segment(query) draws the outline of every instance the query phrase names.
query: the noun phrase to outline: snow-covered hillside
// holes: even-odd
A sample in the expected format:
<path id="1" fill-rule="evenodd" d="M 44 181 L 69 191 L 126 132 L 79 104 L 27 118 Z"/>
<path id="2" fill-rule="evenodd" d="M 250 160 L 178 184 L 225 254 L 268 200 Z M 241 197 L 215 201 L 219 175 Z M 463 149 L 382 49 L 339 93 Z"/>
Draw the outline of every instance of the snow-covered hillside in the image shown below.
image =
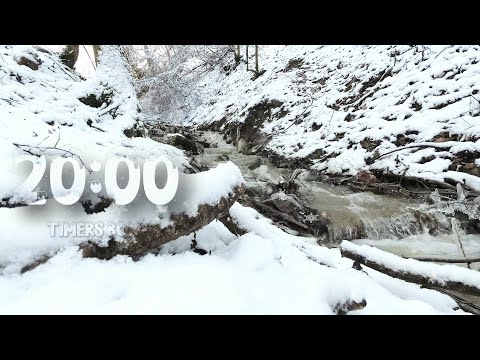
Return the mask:
<path id="1" fill-rule="evenodd" d="M 367 269 L 361 272 L 352 267 L 353 261 L 341 256 L 340 250 L 318 246 L 316 239 L 290 235 L 255 210 L 234 202 L 245 182 L 239 168 L 230 161 L 196 174 L 184 151 L 145 137 L 131 76 L 117 46 L 103 46 L 97 71 L 87 80 L 60 63 L 58 54 L 34 46 L 0 46 L 0 313 L 56 313 L 295 314 L 465 314 L 449 296 Z M 267 71 L 256 79 L 242 67 L 216 69 L 201 79 L 200 103 L 181 123 L 203 125 L 222 120 L 222 124 L 252 122 L 251 109 L 260 117 L 259 127 L 241 130 L 254 147 L 265 143 L 267 149 L 287 158 L 312 157 L 312 167 L 333 173 L 368 168 L 404 172 L 401 162 L 409 164 L 412 175 L 465 180 L 470 187 L 480 189 L 477 176 L 457 171 L 444 172 L 459 153 L 475 154 L 479 145 L 476 109 L 468 96 L 480 88 L 476 47 L 432 48 L 422 54 L 408 47 L 260 47 L 260 66 Z M 179 190 L 168 208 L 144 202 L 135 208 L 109 203 L 97 212 L 79 203 L 63 207 L 50 198 L 45 206 L 29 206 L 34 200 L 20 189 L 13 159 L 23 155 L 76 158 L 87 168 L 116 154 L 138 162 L 166 155 L 180 171 Z M 52 233 L 51 224 L 119 224 L 129 221 L 129 233 L 108 233 L 94 239 L 70 233 Z M 433 148 L 401 152 L 400 165 L 386 157 L 367 165 L 367 158 L 394 149 L 400 134 L 418 143 L 442 146 L 437 158 L 420 166 L 422 158 L 433 154 Z M 383 256 L 364 245 L 362 252 L 401 267 L 401 259 Z M 413 262 L 409 269 L 434 270 L 447 279 L 456 269 L 452 266 L 442 271 Z M 460 269 L 473 288 L 480 285 L 477 272 Z M 84 246 L 87 242 L 93 252 L 102 249 L 113 250 L 105 256 L 87 256 Z M 226 214 L 242 233 L 237 235 L 219 220 Z M 370 142 L 380 141 L 375 149 L 364 149 L 360 144 L 368 137 Z M 40 185 L 49 192 L 48 175 Z M 144 251 L 148 241 L 156 246 Z M 132 247 L 139 252 L 126 255 Z M 404 98 L 398 105 L 395 97 Z"/>
<path id="2" fill-rule="evenodd" d="M 360 170 L 368 170 L 378 175 L 391 174 L 455 183 L 460 181 L 476 191 L 480 190 L 480 73 L 480 46 L 260 46 L 259 55 L 260 70 L 265 72 L 256 79 L 243 61 L 235 67 L 232 55 L 224 66 L 216 68 L 201 79 L 197 85 L 190 110 L 162 116 L 178 123 L 206 128 L 209 124 L 221 129 L 236 142 L 236 126 L 240 127 L 242 136 L 250 145 L 249 150 L 280 156 L 328 173 L 354 175 Z M 254 66 L 251 58 L 250 69 Z"/>
<path id="3" fill-rule="evenodd" d="M 47 50 L 30 46 L 1 46 L 0 51 L 0 129 L 0 164 L 5 171 L 0 182 L 0 201 L 13 203 L 25 201 L 15 188 L 19 185 L 17 177 L 12 176 L 15 156 L 28 154 L 54 156 L 73 155 L 88 165 L 93 160 L 100 161 L 114 154 L 124 155 L 133 159 L 144 159 L 155 156 L 168 155 L 176 165 L 184 167 L 187 161 L 182 152 L 172 147 L 139 137 L 128 138 L 124 133 L 138 126 L 138 104 L 129 73 L 115 52 L 104 51 L 104 61 L 100 63 L 95 76 L 85 81 L 60 62 L 58 55 L 51 53 Z M 110 89 L 109 99 L 100 98 L 107 87 Z"/>

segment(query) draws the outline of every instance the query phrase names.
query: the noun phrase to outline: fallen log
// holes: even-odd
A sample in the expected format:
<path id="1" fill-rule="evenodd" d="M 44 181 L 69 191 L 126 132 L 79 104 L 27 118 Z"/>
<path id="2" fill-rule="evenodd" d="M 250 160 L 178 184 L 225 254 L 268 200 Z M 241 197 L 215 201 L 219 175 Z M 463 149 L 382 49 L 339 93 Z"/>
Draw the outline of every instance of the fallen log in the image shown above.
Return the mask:
<path id="1" fill-rule="evenodd" d="M 342 256 L 364 265 L 372 269 L 383 273 L 389 276 L 427 287 L 434 287 L 447 290 L 456 291 L 461 293 L 480 296 L 480 273 L 464 268 L 459 267 L 452 265 L 443 265 L 427 263 L 412 259 L 406 259 L 384 251 L 365 245 L 356 245 L 348 241 L 343 241 L 340 247 L 340 251 Z"/>
<path id="2" fill-rule="evenodd" d="M 448 263 L 458 263 L 456 264 L 466 263 L 468 264 L 480 262 L 480 258 L 456 258 L 458 259 L 452 258 L 444 258 L 424 257 L 402 257 L 406 259 L 411 259 L 424 262 Z"/>
<path id="3" fill-rule="evenodd" d="M 123 230 L 123 240 L 120 242 L 112 238 L 108 241 L 108 245 L 103 247 L 94 242 L 90 241 L 80 245 L 84 257 L 93 257 L 107 260 L 112 258 L 117 255 L 126 255 L 130 256 L 134 259 L 138 259 L 147 253 L 170 241 L 174 240 L 181 236 L 189 234 L 202 228 L 217 218 L 224 216 L 237 199 L 245 190 L 244 183 L 233 188 L 230 193 L 221 198 L 216 205 L 204 204 L 198 205 L 197 216 L 189 216 L 183 213 L 170 216 L 170 225 L 162 228 L 159 224 L 141 224 L 136 227 L 125 227 Z"/>
<path id="4" fill-rule="evenodd" d="M 425 287 L 442 293 L 448 296 L 454 300 L 457 304 L 459 308 L 466 312 L 468 312 L 475 315 L 480 315 L 480 307 L 472 302 L 460 296 L 456 293 L 452 291 L 437 288 L 433 287 Z"/>

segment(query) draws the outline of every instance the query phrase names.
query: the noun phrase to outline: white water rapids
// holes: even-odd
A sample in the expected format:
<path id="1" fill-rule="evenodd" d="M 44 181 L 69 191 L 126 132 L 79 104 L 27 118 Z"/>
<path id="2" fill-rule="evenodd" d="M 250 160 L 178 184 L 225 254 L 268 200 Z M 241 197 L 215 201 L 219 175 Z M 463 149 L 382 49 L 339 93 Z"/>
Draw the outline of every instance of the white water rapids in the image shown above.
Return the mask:
<path id="1" fill-rule="evenodd" d="M 461 230 L 456 233 L 452 232 L 451 221 L 438 211 L 428 214 L 437 221 L 437 230 L 430 235 L 428 228 L 428 221 L 420 224 L 414 213 L 417 208 L 425 211 L 426 205 L 415 199 L 374 194 L 370 192 L 353 192 L 348 187 L 332 185 L 316 181 L 309 181 L 305 176 L 301 182 L 300 192 L 307 200 L 306 205 L 325 213 L 332 223 L 331 236 L 337 241 L 344 239 L 355 239 L 355 243 L 368 244 L 401 256 L 422 256 L 460 258 L 464 257 L 459 249 L 456 236 L 460 237 L 467 257 L 480 257 L 480 235 L 467 234 Z M 236 147 L 225 142 L 220 134 L 213 132 L 204 132 L 202 137 L 207 142 L 218 146 L 206 148 L 204 154 L 194 157 L 198 163 L 212 168 L 220 162 L 225 161 L 226 157 L 240 168 L 249 187 L 263 187 L 269 182 L 275 183 L 281 180 L 281 176 L 289 176 L 293 170 L 274 167 L 267 159 L 252 155 L 245 155 L 237 152 Z M 261 162 L 261 165 L 255 168 L 252 164 Z M 480 264 L 474 264 L 472 268 L 479 268 Z"/>

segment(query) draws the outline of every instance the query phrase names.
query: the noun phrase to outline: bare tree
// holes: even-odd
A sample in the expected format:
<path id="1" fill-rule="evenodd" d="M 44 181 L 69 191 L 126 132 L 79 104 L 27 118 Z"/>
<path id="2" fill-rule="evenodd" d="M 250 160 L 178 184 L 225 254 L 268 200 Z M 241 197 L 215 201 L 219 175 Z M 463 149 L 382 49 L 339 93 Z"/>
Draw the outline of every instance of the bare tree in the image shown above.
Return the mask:
<path id="1" fill-rule="evenodd" d="M 235 62 L 238 64 L 239 63 L 241 58 L 240 49 L 240 45 L 236 45 L 236 52 L 234 49 Z"/>
<path id="2" fill-rule="evenodd" d="M 259 75 L 259 71 L 258 56 L 258 45 L 255 45 L 255 71 L 256 75 Z"/>
<path id="3" fill-rule="evenodd" d="M 133 67 L 137 67 L 141 75 L 136 82 L 137 91 L 143 95 L 143 103 L 146 111 L 151 110 L 158 114 L 168 110 L 178 110 L 190 105 L 195 96 L 196 90 L 194 86 L 195 80 L 221 62 L 232 48 L 236 54 L 237 46 L 231 46 L 217 45 L 213 46 L 197 45 L 174 45 L 162 46 L 148 45 L 149 52 L 142 46 L 129 49 L 136 54 L 129 58 L 134 61 Z"/>
<path id="4" fill-rule="evenodd" d="M 60 60 L 67 66 L 72 69 L 74 69 L 74 66 L 78 58 L 79 54 L 79 45 L 67 45 L 63 50 L 60 55 Z"/>
<path id="5" fill-rule="evenodd" d="M 95 65 L 98 65 L 99 59 L 99 57 L 100 45 L 93 45 L 93 49 L 95 62 Z"/>

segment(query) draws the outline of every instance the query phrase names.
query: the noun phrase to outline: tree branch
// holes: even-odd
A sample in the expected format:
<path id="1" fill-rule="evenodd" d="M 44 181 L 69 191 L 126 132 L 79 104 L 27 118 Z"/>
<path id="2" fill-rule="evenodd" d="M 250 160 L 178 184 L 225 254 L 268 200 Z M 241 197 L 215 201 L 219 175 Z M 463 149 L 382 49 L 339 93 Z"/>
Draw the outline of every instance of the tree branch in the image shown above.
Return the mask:
<path id="1" fill-rule="evenodd" d="M 457 291 L 463 293 L 473 295 L 480 296 L 480 286 L 476 286 L 463 282 L 460 276 L 454 280 L 438 279 L 432 276 L 427 276 L 419 272 L 412 270 L 410 259 L 403 259 L 390 253 L 389 255 L 398 258 L 398 262 L 403 261 L 407 262 L 404 267 L 393 268 L 375 259 L 370 259 L 360 253 L 351 247 L 352 244 L 347 242 L 350 245 L 348 249 L 342 243 L 340 250 L 342 256 L 350 259 L 389 276 L 413 283 L 421 285 L 425 287 L 434 287 L 442 289 Z M 443 265 L 430 264 L 430 266 L 437 266 L 441 267 Z M 469 271 L 466 269 L 460 269 L 462 270 Z M 377 249 L 375 250 L 382 251 Z"/>

